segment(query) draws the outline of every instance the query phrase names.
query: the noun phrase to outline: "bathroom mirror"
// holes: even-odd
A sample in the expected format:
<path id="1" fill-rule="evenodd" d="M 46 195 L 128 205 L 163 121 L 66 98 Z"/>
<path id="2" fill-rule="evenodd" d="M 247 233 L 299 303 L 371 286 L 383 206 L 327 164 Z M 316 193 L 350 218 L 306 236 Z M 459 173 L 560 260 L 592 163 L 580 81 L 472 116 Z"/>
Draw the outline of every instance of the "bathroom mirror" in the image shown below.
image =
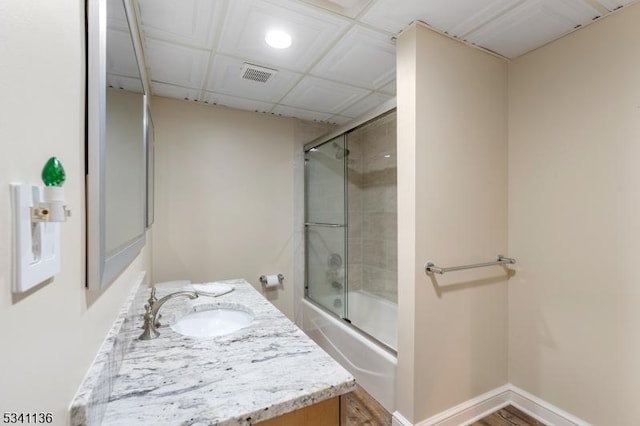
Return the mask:
<path id="1" fill-rule="evenodd" d="M 87 0 L 87 145 L 86 149 L 87 199 L 87 285 L 91 290 L 108 286 L 137 255 L 145 243 L 147 189 L 147 159 L 146 132 L 148 117 L 148 110 L 140 63 L 139 43 L 133 5 L 129 0 Z"/>

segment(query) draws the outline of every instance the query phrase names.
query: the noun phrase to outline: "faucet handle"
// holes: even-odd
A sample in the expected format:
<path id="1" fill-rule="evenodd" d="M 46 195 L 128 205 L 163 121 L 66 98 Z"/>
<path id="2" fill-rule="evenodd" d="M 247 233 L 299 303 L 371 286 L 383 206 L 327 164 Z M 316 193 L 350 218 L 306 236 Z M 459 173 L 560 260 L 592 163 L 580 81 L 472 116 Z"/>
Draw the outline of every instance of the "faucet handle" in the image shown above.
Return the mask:
<path id="1" fill-rule="evenodd" d="M 150 296 L 148 300 L 148 301 L 150 308 L 153 308 L 153 305 L 157 302 L 156 293 L 156 288 L 154 287 L 151 288 Z"/>
<path id="2" fill-rule="evenodd" d="M 150 298 L 149 296 L 148 302 L 150 309 L 150 311 L 158 300 L 156 297 L 156 287 L 154 286 L 155 287 L 151 287 Z M 163 315 L 159 314 L 156 317 L 156 321 L 154 325 L 154 327 L 158 328 L 162 325 L 161 324 L 159 320 L 162 316 Z"/>
<path id="3" fill-rule="evenodd" d="M 152 308 L 149 304 L 145 304 L 144 308 L 145 308 L 143 332 L 139 337 L 140 340 L 150 340 L 159 336 L 159 333 L 155 329 L 153 323 L 153 319 Z"/>

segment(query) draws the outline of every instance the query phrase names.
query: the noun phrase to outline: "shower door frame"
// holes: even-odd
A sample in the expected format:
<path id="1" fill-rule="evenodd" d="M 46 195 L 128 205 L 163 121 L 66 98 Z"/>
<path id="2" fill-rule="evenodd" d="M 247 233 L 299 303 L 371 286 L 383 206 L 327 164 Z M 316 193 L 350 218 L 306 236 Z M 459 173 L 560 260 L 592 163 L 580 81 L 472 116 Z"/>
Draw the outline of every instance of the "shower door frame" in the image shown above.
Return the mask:
<path id="1" fill-rule="evenodd" d="M 304 189 L 305 193 L 304 200 L 304 245 L 305 247 L 304 298 L 311 301 L 333 315 L 338 314 L 314 299 L 309 294 L 309 270 L 308 235 L 311 226 L 338 228 L 343 229 L 343 258 L 342 263 L 345 267 L 344 280 L 342 291 L 342 315 L 339 315 L 340 319 L 349 322 L 348 317 L 348 274 L 346 269 L 348 258 L 348 246 L 347 242 L 348 232 L 348 212 L 347 208 L 348 198 L 347 183 L 346 179 L 347 173 L 347 154 L 342 158 L 343 162 L 342 166 L 343 170 L 342 180 L 343 186 L 343 224 L 321 223 L 310 224 L 309 213 L 309 209 L 307 193 L 307 187 L 309 180 L 309 169 L 308 154 L 310 150 L 333 141 L 335 145 L 335 140 L 342 136 L 342 149 L 347 150 L 346 143 L 346 133 L 336 135 L 322 143 L 304 150 Z"/>

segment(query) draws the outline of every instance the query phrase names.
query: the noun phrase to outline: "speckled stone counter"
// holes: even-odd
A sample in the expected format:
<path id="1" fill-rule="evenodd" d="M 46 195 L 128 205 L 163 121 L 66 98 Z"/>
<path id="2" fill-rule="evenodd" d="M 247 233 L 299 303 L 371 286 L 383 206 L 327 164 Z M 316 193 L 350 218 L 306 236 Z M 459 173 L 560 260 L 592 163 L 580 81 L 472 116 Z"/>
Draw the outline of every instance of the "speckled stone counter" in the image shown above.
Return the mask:
<path id="1" fill-rule="evenodd" d="M 146 341 L 136 340 L 133 334 L 124 339 L 130 342 L 114 381 L 102 421 L 103 425 L 151 424 L 156 425 L 248 425 L 300 409 L 348 392 L 356 388 L 353 377 L 320 348 L 248 283 L 242 279 L 223 282 L 234 287 L 234 292 L 215 298 L 201 296 L 196 300 L 175 299 L 166 303 L 161 310 L 163 324 L 170 324 L 179 316 L 201 304 L 225 307 L 242 306 L 248 308 L 256 317 L 250 326 L 227 335 L 200 339 L 183 336 L 164 326 L 159 329 L 160 335 L 157 339 Z M 141 312 L 149 290 L 142 286 L 133 301 L 132 312 Z M 157 298 L 186 287 L 177 284 L 158 287 Z M 142 330 L 136 327 L 124 329 L 124 333 L 139 334 Z"/>

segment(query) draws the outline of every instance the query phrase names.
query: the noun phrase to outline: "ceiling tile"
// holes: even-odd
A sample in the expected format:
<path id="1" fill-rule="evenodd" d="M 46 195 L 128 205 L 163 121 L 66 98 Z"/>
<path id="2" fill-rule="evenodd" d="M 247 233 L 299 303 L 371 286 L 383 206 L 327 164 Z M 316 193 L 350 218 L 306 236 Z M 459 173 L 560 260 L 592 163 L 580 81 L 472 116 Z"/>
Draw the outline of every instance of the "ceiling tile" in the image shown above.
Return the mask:
<path id="1" fill-rule="evenodd" d="M 331 123 L 339 125 L 343 125 L 348 123 L 352 121 L 353 119 L 349 117 L 345 117 L 340 115 L 335 115 L 330 117 L 327 121 Z"/>
<path id="2" fill-rule="evenodd" d="M 396 94 L 396 80 L 394 80 L 379 89 L 379 91 L 387 94 L 394 95 Z"/>
<path id="3" fill-rule="evenodd" d="M 307 70 L 347 28 L 349 21 L 300 3 L 287 0 L 280 0 L 271 2 L 255 0 L 233 0 L 229 5 L 218 47 L 219 52 L 246 58 L 248 61 L 276 68 L 284 68 L 301 72 Z M 270 29 L 282 29 L 292 36 L 292 46 L 286 49 L 275 49 L 266 45 L 265 36 Z"/>
<path id="4" fill-rule="evenodd" d="M 325 78 L 371 89 L 375 89 L 387 83 L 395 77 L 395 46 L 388 35 L 361 27 L 356 25 L 343 37 L 310 73 Z"/>
<path id="5" fill-rule="evenodd" d="M 197 47 L 210 48 L 215 31 L 220 23 L 223 0 L 138 0 L 143 29 L 146 35 L 150 37 L 184 44 Z"/>
<path id="6" fill-rule="evenodd" d="M 184 100 L 198 100 L 199 94 L 199 90 L 195 90 L 177 86 L 156 82 L 151 82 L 151 88 L 154 95 Z"/>
<path id="7" fill-rule="evenodd" d="M 281 105 L 277 105 L 272 111 L 272 113 L 284 116 L 297 118 L 305 120 L 314 121 L 328 121 L 332 114 L 328 114 L 314 111 L 310 111 L 298 108 L 292 108 L 287 106 Z"/>
<path id="8" fill-rule="evenodd" d="M 133 78 L 121 76 L 116 75 L 107 73 L 106 76 L 106 86 L 117 89 L 123 89 L 131 92 L 144 93 L 144 91 L 141 80 L 137 78 Z"/>
<path id="9" fill-rule="evenodd" d="M 589 22 L 599 13 L 581 0 L 528 0 L 523 4 L 466 37 L 468 41 L 499 53 L 510 58 L 514 58 L 555 39 L 570 31 L 575 27 Z"/>
<path id="10" fill-rule="evenodd" d="M 393 0 L 380 0 L 363 16 L 362 21 L 391 32 L 397 34 L 415 20 L 420 20 L 442 31 L 446 32 L 468 19 L 475 26 L 479 20 L 492 18 L 506 9 L 519 3 L 523 0 L 493 0 L 489 1 L 463 0 L 452 1 L 448 0 L 405 0 L 401 1 Z"/>
<path id="11" fill-rule="evenodd" d="M 108 73 L 126 76 L 138 79 L 140 75 L 138 65 L 136 61 L 132 41 L 128 31 L 125 32 L 113 29 L 107 29 L 107 42 L 108 47 L 106 57 L 106 72 Z"/>
<path id="12" fill-rule="evenodd" d="M 451 35 L 458 37 L 462 37 L 470 32 L 479 28 L 483 25 L 500 16 L 518 4 L 523 0 L 494 0 L 487 2 L 480 7 L 476 7 L 470 15 L 467 15 L 462 19 L 447 21 L 447 27 L 443 30 Z"/>
<path id="13" fill-rule="evenodd" d="M 355 18 L 370 4 L 372 0 L 301 0 L 303 1 L 348 17 Z"/>
<path id="14" fill-rule="evenodd" d="M 614 10 L 620 7 L 634 2 L 636 0 L 596 0 L 597 2 L 606 8 L 610 11 Z"/>
<path id="15" fill-rule="evenodd" d="M 206 103 L 221 105 L 242 110 L 257 112 L 270 112 L 274 105 L 274 104 L 247 99 L 240 98 L 217 93 L 205 92 L 201 100 Z"/>
<path id="16" fill-rule="evenodd" d="M 344 110 L 340 112 L 340 115 L 347 117 L 356 118 L 361 116 L 374 109 L 390 99 L 392 99 L 392 96 L 390 96 L 378 93 L 373 93 L 368 96 L 362 99 Z"/>
<path id="17" fill-rule="evenodd" d="M 112 29 L 116 29 L 122 31 L 129 31 L 128 23 L 123 1 L 121 0 L 108 0 L 106 5 L 107 13 L 107 20 L 108 28 Z"/>
<path id="18" fill-rule="evenodd" d="M 265 83 L 258 82 L 242 78 L 242 71 L 243 61 L 222 55 L 216 55 L 214 59 L 214 65 L 207 86 L 207 90 L 214 92 L 246 98 L 252 98 L 260 101 L 271 102 L 278 102 L 302 76 L 302 74 L 284 70 L 279 70 L 270 80 Z"/>
<path id="19" fill-rule="evenodd" d="M 208 64 L 210 53 L 205 51 L 180 46 L 160 41 L 147 38 L 146 43 L 146 54 L 151 71 L 151 77 L 152 81 L 167 83 L 190 88 L 201 88 Z"/>
<path id="20" fill-rule="evenodd" d="M 310 76 L 306 76 L 280 103 L 290 106 L 303 108 L 309 110 L 314 110 L 332 114 L 335 114 L 353 104 L 371 92 L 363 89 L 345 85 Z"/>
<path id="21" fill-rule="evenodd" d="M 600 15 L 599 11 L 590 5 L 584 0 L 528 0 L 529 3 L 537 5 L 539 7 L 551 10 L 557 14 L 563 16 L 574 24 L 577 25 L 584 25 L 590 23 L 592 20 Z"/>
<path id="22" fill-rule="evenodd" d="M 160 96 L 164 96 L 166 98 L 184 99 L 192 101 L 198 100 L 198 98 L 200 91 L 177 86 L 173 86 L 169 84 L 159 83 L 155 81 L 151 83 L 151 89 L 154 95 Z"/>

